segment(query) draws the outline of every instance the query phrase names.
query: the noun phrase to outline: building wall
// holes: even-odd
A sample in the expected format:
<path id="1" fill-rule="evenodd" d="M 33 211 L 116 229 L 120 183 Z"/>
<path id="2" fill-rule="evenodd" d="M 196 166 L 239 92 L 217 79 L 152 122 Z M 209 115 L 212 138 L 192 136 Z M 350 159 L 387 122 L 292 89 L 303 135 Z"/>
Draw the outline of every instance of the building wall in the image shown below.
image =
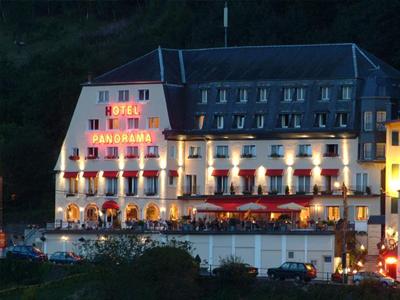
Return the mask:
<path id="1" fill-rule="evenodd" d="M 280 266 L 284 261 L 309 262 L 315 263 L 318 273 L 318 277 L 323 278 L 327 278 L 334 270 L 334 241 L 335 239 L 333 234 L 322 234 L 314 235 L 298 233 L 294 235 L 268 234 L 198 234 L 176 235 L 154 234 L 149 236 L 153 239 L 163 241 L 171 240 L 186 241 L 192 243 L 193 249 L 193 256 L 199 255 L 202 261 L 202 266 L 210 266 L 214 268 L 220 264 L 220 260 L 229 256 L 233 255 L 241 258 L 244 262 L 259 268 L 260 275 L 265 276 L 268 268 Z M 46 240 L 44 246 L 44 251 L 49 254 L 58 251 L 73 251 L 80 254 L 80 239 L 91 240 L 100 238 L 97 234 L 84 232 L 80 233 L 63 233 L 49 232 L 45 234 Z M 292 255 L 293 253 L 293 258 L 288 257 Z"/>

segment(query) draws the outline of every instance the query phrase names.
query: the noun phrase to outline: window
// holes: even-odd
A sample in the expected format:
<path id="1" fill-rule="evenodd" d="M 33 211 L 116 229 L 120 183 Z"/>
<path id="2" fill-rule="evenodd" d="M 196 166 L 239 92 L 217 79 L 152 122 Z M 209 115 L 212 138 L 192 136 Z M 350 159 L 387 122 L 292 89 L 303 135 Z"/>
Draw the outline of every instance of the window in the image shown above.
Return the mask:
<path id="1" fill-rule="evenodd" d="M 128 196 L 132 196 L 137 195 L 138 182 L 138 178 L 136 177 L 127 177 L 126 180 L 126 195 Z"/>
<path id="2" fill-rule="evenodd" d="M 216 125 L 218 129 L 223 129 L 224 127 L 224 117 L 222 115 L 218 115 L 214 118 L 216 118 Z"/>
<path id="3" fill-rule="evenodd" d="M 227 99 L 227 90 L 225 89 L 218 89 L 218 94 L 217 103 L 226 103 Z"/>
<path id="4" fill-rule="evenodd" d="M 229 156 L 228 152 L 229 150 L 228 146 L 223 145 L 219 145 L 217 146 L 216 147 L 216 158 L 228 158 Z"/>
<path id="5" fill-rule="evenodd" d="M 391 200 L 391 213 L 393 214 L 397 214 L 398 212 L 398 198 L 396 198 L 392 197 Z"/>
<path id="6" fill-rule="evenodd" d="M 303 87 L 299 88 L 296 88 L 296 100 L 299 101 L 304 101 L 305 99 L 305 88 Z"/>
<path id="7" fill-rule="evenodd" d="M 300 193 L 309 193 L 310 191 L 310 176 L 298 176 L 298 185 L 297 192 Z"/>
<path id="8" fill-rule="evenodd" d="M 279 124 L 278 124 L 280 128 L 287 128 L 289 127 L 289 123 L 290 117 L 289 119 L 289 114 L 280 114 L 279 117 Z"/>
<path id="9" fill-rule="evenodd" d="M 138 92 L 138 100 L 141 101 L 148 101 L 149 99 L 149 89 L 139 89 Z"/>
<path id="10" fill-rule="evenodd" d="M 171 159 L 175 159 L 176 157 L 176 153 L 174 144 L 173 146 L 172 144 L 169 148 L 169 156 Z"/>
<path id="11" fill-rule="evenodd" d="M 270 179 L 270 193 L 275 194 L 281 194 L 282 192 L 282 176 L 271 176 Z"/>
<path id="12" fill-rule="evenodd" d="M 239 91 L 239 96 L 238 101 L 241 102 L 247 102 L 248 98 L 248 92 L 246 88 L 240 88 Z"/>
<path id="13" fill-rule="evenodd" d="M 175 186 L 175 176 L 168 176 L 168 185 L 171 186 Z"/>
<path id="14" fill-rule="evenodd" d="M 379 159 L 385 159 L 385 143 L 376 143 L 376 158 Z"/>
<path id="15" fill-rule="evenodd" d="M 126 154 L 125 158 L 139 158 L 139 150 L 138 146 L 127 146 L 126 149 Z"/>
<path id="16" fill-rule="evenodd" d="M 145 157 L 148 158 L 158 158 L 159 156 L 158 146 L 147 146 L 147 152 Z"/>
<path id="17" fill-rule="evenodd" d="M 342 86 L 341 89 L 341 97 L 342 95 L 341 99 L 344 100 L 350 100 L 351 98 L 351 94 L 352 90 L 351 86 Z"/>
<path id="18" fill-rule="evenodd" d="M 266 88 L 259 88 L 258 91 L 258 101 L 261 102 L 267 102 L 268 98 L 269 90 Z"/>
<path id="19" fill-rule="evenodd" d="M 117 178 L 106 178 L 106 196 L 112 196 L 117 194 L 117 190 L 118 186 L 117 182 Z"/>
<path id="20" fill-rule="evenodd" d="M 226 176 L 215 176 L 216 184 L 216 190 L 215 192 L 219 194 L 226 194 L 228 191 L 228 177 Z"/>
<path id="21" fill-rule="evenodd" d="M 129 100 L 129 90 L 119 90 L 118 93 L 118 101 L 121 102 L 128 102 Z"/>
<path id="22" fill-rule="evenodd" d="M 316 113 L 315 116 L 315 127 L 323 128 L 326 127 L 327 121 L 327 113 Z"/>
<path id="23" fill-rule="evenodd" d="M 324 262 L 327 263 L 331 263 L 332 261 L 332 256 L 324 256 Z"/>
<path id="24" fill-rule="evenodd" d="M 99 120 L 97 119 L 89 119 L 88 122 L 88 130 L 99 130 Z"/>
<path id="25" fill-rule="evenodd" d="M 292 251 L 288 251 L 288 259 L 293 259 L 294 257 L 294 252 Z"/>
<path id="26" fill-rule="evenodd" d="M 377 130 L 381 131 L 385 131 L 386 113 L 386 111 L 377 111 L 376 114 L 376 126 Z"/>
<path id="27" fill-rule="evenodd" d="M 114 159 L 118 158 L 118 147 L 107 147 L 106 150 L 106 154 L 105 158 L 108 159 Z"/>
<path id="28" fill-rule="evenodd" d="M 208 89 L 201 89 L 201 94 L 200 103 L 205 104 L 207 103 L 208 99 Z"/>
<path id="29" fill-rule="evenodd" d="M 340 219 L 340 210 L 339 206 L 328 206 L 327 209 L 327 216 L 328 220 L 336 221 Z"/>
<path id="30" fill-rule="evenodd" d="M 330 97 L 330 88 L 328 87 L 321 87 L 321 100 L 325 101 L 329 101 Z"/>
<path id="31" fill-rule="evenodd" d="M 399 146 L 399 132 L 397 131 L 392 131 L 392 136 L 391 134 L 392 142 L 392 146 Z"/>
<path id="32" fill-rule="evenodd" d="M 311 145 L 309 144 L 302 144 L 298 146 L 298 156 L 301 157 L 310 157 L 312 156 L 312 152 Z"/>
<path id="33" fill-rule="evenodd" d="M 368 218 L 368 207 L 366 206 L 357 206 L 356 209 L 356 220 L 367 220 Z"/>
<path id="34" fill-rule="evenodd" d="M 156 176 L 152 177 L 146 177 L 146 188 L 145 193 L 147 196 L 151 196 L 159 194 L 158 193 L 158 177 L 154 177 Z"/>
<path id="35" fill-rule="evenodd" d="M 356 176 L 356 191 L 360 193 L 362 193 L 366 192 L 366 188 L 368 183 L 368 174 L 366 173 L 357 173 Z"/>
<path id="36" fill-rule="evenodd" d="M 203 129 L 205 117 L 205 115 L 197 115 L 199 116 L 195 116 L 195 128 L 198 129 Z"/>
<path id="37" fill-rule="evenodd" d="M 185 193 L 188 195 L 196 195 L 197 193 L 197 175 L 186 175 L 186 182 Z"/>
<path id="38" fill-rule="evenodd" d="M 371 160 L 372 158 L 372 143 L 364 143 L 363 148 L 363 159 L 366 160 Z"/>
<path id="39" fill-rule="evenodd" d="M 109 91 L 99 91 L 98 96 L 98 103 L 108 103 L 109 101 Z"/>
<path id="40" fill-rule="evenodd" d="M 300 128 L 301 126 L 301 114 L 293 114 L 293 127 L 296 128 Z"/>
<path id="41" fill-rule="evenodd" d="M 337 113 L 336 115 L 336 119 L 335 126 L 338 127 L 347 127 L 348 121 L 348 114 L 346 113 Z"/>
<path id="42" fill-rule="evenodd" d="M 284 149 L 283 145 L 271 145 L 271 151 L 270 156 L 273 157 L 283 157 L 284 153 Z"/>
<path id="43" fill-rule="evenodd" d="M 87 157 L 85 158 L 89 159 L 93 159 L 98 158 L 98 148 L 96 147 L 88 147 L 87 150 Z"/>
<path id="44" fill-rule="evenodd" d="M 242 153 L 241 157 L 246 158 L 251 158 L 256 156 L 256 146 L 254 145 L 243 145 L 242 152 Z"/>
<path id="45" fill-rule="evenodd" d="M 96 195 L 98 190 L 98 178 L 97 176 L 95 177 L 90 177 L 86 178 L 86 191 L 87 195 Z"/>
<path id="46" fill-rule="evenodd" d="M 154 129 L 159 128 L 159 123 L 160 121 L 159 117 L 151 117 L 149 118 L 148 119 L 148 128 L 150 129 Z"/>
<path id="47" fill-rule="evenodd" d="M 72 148 L 71 154 L 72 158 L 78 158 L 79 160 L 79 148 Z"/>
<path id="48" fill-rule="evenodd" d="M 373 126 L 372 125 L 372 112 L 370 111 L 366 111 L 368 112 L 364 112 L 364 131 L 372 131 Z"/>
<path id="49" fill-rule="evenodd" d="M 284 88 L 283 91 L 283 101 L 289 102 L 293 100 L 294 88 Z"/>
<path id="50" fill-rule="evenodd" d="M 201 158 L 201 154 L 200 149 L 202 149 L 198 146 L 190 146 L 189 149 L 189 154 L 188 158 Z"/>
<path id="51" fill-rule="evenodd" d="M 111 119 L 107 119 L 107 127 L 110 131 L 111 130 L 119 129 L 119 122 L 118 118 L 109 118 Z"/>
<path id="52" fill-rule="evenodd" d="M 128 118 L 127 121 L 127 128 L 130 129 L 138 129 L 139 127 L 139 118 Z"/>
<path id="53" fill-rule="evenodd" d="M 264 127 L 264 115 L 260 114 L 256 114 L 255 116 L 256 122 L 256 128 L 259 128 L 260 129 Z"/>
<path id="54" fill-rule="evenodd" d="M 327 144 L 326 147 L 326 151 L 324 155 L 326 157 L 337 157 L 338 155 L 338 144 Z"/>
<path id="55" fill-rule="evenodd" d="M 241 115 L 235 115 L 234 118 L 234 128 L 239 129 L 243 129 L 244 127 L 245 120 L 245 116 Z"/>
<path id="56" fill-rule="evenodd" d="M 78 193 L 78 177 L 76 176 L 74 177 L 68 178 L 68 189 L 67 196 L 69 195 L 71 196 Z"/>

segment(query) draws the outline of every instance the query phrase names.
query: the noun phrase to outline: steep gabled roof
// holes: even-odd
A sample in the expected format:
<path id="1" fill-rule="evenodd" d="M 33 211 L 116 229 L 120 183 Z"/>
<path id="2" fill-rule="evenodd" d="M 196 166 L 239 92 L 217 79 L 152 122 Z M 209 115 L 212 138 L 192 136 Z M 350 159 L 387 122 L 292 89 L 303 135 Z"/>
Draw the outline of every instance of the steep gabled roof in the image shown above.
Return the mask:
<path id="1" fill-rule="evenodd" d="M 400 78 L 400 72 L 390 66 L 366 51 L 361 49 L 356 44 L 343 44 L 291 45 L 234 47 L 223 48 L 191 49 L 184 50 L 159 48 L 147 54 L 108 72 L 94 79 L 91 84 L 107 84 L 141 82 L 162 82 L 179 84 L 186 83 L 225 81 L 278 80 L 327 79 L 348 79 L 368 76 L 373 73 L 383 77 Z"/>

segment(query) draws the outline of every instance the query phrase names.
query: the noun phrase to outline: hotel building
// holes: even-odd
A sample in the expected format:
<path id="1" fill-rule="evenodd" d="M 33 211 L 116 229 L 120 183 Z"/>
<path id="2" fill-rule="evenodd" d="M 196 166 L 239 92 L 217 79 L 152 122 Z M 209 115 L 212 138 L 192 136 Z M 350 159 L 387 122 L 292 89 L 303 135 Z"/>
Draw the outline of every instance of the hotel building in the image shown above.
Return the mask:
<path id="1" fill-rule="evenodd" d="M 295 212 L 298 223 L 327 220 L 336 221 L 343 217 L 343 196 L 335 182 L 344 183 L 348 189 L 348 213 L 350 223 L 356 231 L 368 232 L 369 217 L 383 215 L 385 211 L 385 122 L 398 118 L 399 109 L 400 73 L 373 55 L 353 44 L 309 45 L 242 47 L 178 50 L 160 48 L 84 83 L 56 165 L 56 190 L 55 221 L 90 226 L 104 225 L 125 227 L 127 222 L 140 219 L 159 220 L 176 220 L 184 216 L 207 215 L 214 214 L 244 218 L 249 211 L 240 207 L 260 206 L 252 212 L 269 219 L 276 219 L 282 214 Z M 382 236 L 374 231 L 370 244 L 375 246 Z"/>

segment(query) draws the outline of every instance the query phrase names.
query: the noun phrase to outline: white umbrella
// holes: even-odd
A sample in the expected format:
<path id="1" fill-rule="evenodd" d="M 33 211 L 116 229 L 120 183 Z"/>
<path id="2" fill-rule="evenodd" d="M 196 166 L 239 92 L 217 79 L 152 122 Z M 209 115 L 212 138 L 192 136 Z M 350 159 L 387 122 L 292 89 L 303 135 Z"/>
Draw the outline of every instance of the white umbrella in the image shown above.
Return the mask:
<path id="1" fill-rule="evenodd" d="M 255 210 L 259 210 L 266 209 L 267 207 L 263 205 L 257 203 L 251 202 L 249 203 L 248 203 L 238 206 L 237 209 L 241 211 Z"/>
<path id="2" fill-rule="evenodd" d="M 211 203 L 205 202 L 200 204 L 196 206 L 195 205 L 196 210 L 201 211 L 208 211 L 222 210 L 222 207 L 219 206 Z"/>
<path id="3" fill-rule="evenodd" d="M 278 208 L 283 209 L 291 210 L 295 211 L 299 211 L 300 210 L 305 209 L 305 207 L 299 204 L 292 202 L 284 204 L 278 206 Z"/>

